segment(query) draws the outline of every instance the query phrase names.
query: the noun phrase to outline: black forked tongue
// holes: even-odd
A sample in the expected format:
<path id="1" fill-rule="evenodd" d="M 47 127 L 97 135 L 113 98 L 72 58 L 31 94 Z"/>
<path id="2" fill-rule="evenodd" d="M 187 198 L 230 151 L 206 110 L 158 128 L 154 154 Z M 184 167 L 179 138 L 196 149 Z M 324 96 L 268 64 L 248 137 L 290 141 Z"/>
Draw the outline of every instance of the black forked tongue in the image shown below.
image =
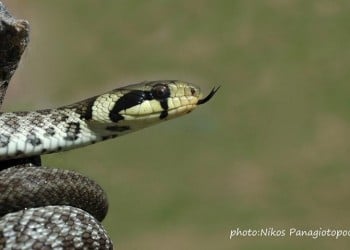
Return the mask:
<path id="1" fill-rule="evenodd" d="M 205 103 L 209 101 L 215 94 L 218 90 L 219 90 L 220 86 L 218 87 L 214 87 L 211 91 L 205 98 L 198 100 L 197 105 L 200 105 Z"/>

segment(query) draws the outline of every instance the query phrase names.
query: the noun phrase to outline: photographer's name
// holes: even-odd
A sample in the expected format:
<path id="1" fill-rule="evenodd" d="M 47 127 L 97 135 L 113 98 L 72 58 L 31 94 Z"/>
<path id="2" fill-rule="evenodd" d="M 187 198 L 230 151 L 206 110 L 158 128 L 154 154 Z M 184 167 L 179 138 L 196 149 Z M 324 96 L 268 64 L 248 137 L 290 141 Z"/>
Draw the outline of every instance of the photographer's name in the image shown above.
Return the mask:
<path id="1" fill-rule="evenodd" d="M 251 228 L 243 229 L 238 227 L 230 230 L 230 234 L 229 238 L 232 239 L 236 237 L 309 237 L 313 239 L 317 239 L 321 237 L 331 237 L 337 239 L 344 237 L 350 237 L 350 229 L 332 229 L 328 228 L 326 229 L 322 228 L 312 229 L 304 229 L 294 228 L 282 229 L 278 229 L 271 227 L 256 229 L 249 229 Z"/>

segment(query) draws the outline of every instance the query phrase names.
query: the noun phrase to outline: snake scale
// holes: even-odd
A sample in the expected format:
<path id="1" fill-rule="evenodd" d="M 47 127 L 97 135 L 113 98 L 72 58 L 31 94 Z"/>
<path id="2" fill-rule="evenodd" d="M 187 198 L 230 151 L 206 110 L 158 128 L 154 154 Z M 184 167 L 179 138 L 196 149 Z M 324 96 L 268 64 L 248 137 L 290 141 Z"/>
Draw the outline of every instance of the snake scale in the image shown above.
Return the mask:
<path id="1" fill-rule="evenodd" d="M 30 112 L 0 113 L 0 163 L 10 167 L 0 172 L 0 215 L 4 215 L 0 221 L 0 248 L 9 249 L 16 247 L 23 249 L 28 246 L 32 249 L 49 249 L 57 247 L 79 249 L 90 245 L 97 249 L 106 249 L 111 248 L 111 242 L 103 228 L 99 222 L 106 216 L 108 205 L 106 197 L 102 189 L 96 183 L 77 173 L 63 170 L 33 167 L 41 163 L 35 163 L 36 156 L 70 149 L 121 136 L 158 123 L 189 113 L 198 106 L 209 101 L 218 89 L 214 89 L 203 99 L 200 89 L 189 83 L 173 80 L 161 80 L 144 82 L 130 85 L 69 105 L 54 109 L 49 109 Z M 11 167 L 17 161 L 26 161 L 28 166 L 23 168 Z M 68 229 L 67 224 L 79 228 Z"/>
<path id="2" fill-rule="evenodd" d="M 106 194 L 96 182 L 76 172 L 65 170 L 48 168 L 41 165 L 40 155 L 67 150 L 88 145 L 127 134 L 160 122 L 184 115 L 210 100 L 219 88 L 214 88 L 204 99 L 199 88 L 189 83 L 175 80 L 160 80 L 143 82 L 126 86 L 73 104 L 53 109 L 0 113 L 0 249 L 113 249 L 113 244 L 101 223 L 107 213 L 108 205 Z M 0 1 L 0 73 L 0 106 L 14 71 L 27 44 L 29 27 L 27 21 L 13 19 Z"/>

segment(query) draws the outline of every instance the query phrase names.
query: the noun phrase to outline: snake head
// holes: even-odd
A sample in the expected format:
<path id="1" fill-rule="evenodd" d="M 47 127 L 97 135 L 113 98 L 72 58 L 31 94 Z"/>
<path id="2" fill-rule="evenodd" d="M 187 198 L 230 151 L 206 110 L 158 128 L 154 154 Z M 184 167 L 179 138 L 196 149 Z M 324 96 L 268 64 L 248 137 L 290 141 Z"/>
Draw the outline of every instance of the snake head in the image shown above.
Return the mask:
<path id="1" fill-rule="evenodd" d="M 199 87 L 189 83 L 177 80 L 161 80 L 155 81 L 143 82 L 138 84 L 130 85 L 121 89 L 117 89 L 115 93 L 123 92 L 117 99 L 111 112 L 115 119 L 111 119 L 117 122 L 120 120 L 139 120 L 145 122 L 151 118 L 157 117 L 161 120 L 166 120 L 186 114 L 192 111 L 199 105 L 201 105 L 209 101 L 215 94 L 218 91 L 219 87 L 214 87 L 206 97 L 202 98 L 202 93 Z"/>
<path id="2" fill-rule="evenodd" d="M 215 94 L 219 88 L 215 86 L 212 90 L 206 97 L 202 98 L 203 95 L 200 88 L 190 83 L 176 80 L 161 80 L 157 81 L 150 81 L 126 86 L 107 93 L 97 97 L 93 104 L 92 117 L 90 123 L 102 124 L 102 126 L 107 128 L 111 132 L 118 132 L 118 135 L 129 133 L 142 128 L 181 116 L 190 113 L 197 107 L 209 101 Z"/>

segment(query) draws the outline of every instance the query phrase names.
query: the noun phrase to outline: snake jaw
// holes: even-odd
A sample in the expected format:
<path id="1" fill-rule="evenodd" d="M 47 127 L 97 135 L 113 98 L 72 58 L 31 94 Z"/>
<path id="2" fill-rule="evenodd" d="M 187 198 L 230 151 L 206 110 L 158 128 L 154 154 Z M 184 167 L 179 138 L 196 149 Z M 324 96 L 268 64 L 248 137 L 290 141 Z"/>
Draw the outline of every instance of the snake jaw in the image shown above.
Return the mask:
<path id="1" fill-rule="evenodd" d="M 198 100 L 197 105 L 201 105 L 209 101 L 216 93 L 220 88 L 222 86 L 217 86 L 219 87 L 213 87 L 213 89 L 211 91 L 205 98 L 201 99 Z"/>

